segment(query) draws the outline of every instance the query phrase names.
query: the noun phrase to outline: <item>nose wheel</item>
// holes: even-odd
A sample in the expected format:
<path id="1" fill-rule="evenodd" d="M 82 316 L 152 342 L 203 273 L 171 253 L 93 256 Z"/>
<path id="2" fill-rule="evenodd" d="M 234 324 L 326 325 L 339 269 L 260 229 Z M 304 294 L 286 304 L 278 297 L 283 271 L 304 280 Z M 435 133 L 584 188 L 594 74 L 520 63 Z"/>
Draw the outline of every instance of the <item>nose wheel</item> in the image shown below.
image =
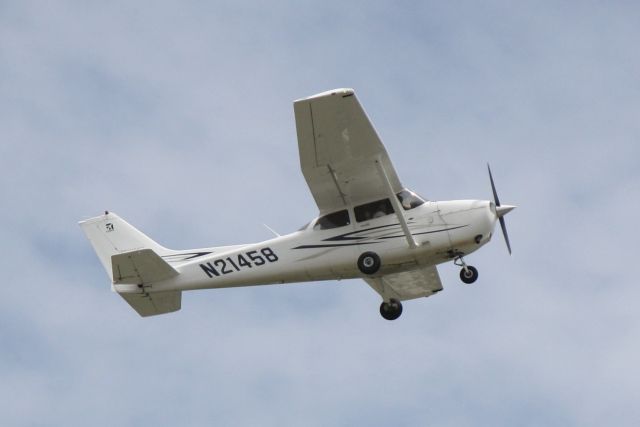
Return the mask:
<path id="1" fill-rule="evenodd" d="M 390 302 L 382 302 L 380 306 L 380 313 L 384 319 L 389 320 L 394 320 L 400 317 L 402 313 L 403 308 L 401 302 L 395 299 L 390 299 Z"/>
<path id="2" fill-rule="evenodd" d="M 460 274 L 460 278 L 464 283 L 469 284 L 474 283 L 477 279 L 479 274 L 476 268 L 472 266 L 468 266 L 461 268 Z"/>
<path id="3" fill-rule="evenodd" d="M 455 259 L 454 264 L 462 267 L 460 271 L 460 278 L 463 283 L 468 284 L 474 283 L 477 280 L 479 275 L 478 270 L 474 267 L 466 264 L 461 256 Z"/>

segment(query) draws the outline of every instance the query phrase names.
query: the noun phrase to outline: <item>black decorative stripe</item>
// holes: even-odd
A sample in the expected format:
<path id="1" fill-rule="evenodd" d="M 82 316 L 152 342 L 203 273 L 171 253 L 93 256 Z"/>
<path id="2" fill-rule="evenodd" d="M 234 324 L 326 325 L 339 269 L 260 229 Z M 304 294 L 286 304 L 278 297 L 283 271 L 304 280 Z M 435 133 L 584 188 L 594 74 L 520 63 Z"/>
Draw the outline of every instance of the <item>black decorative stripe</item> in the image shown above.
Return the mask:
<path id="1" fill-rule="evenodd" d="M 464 225 L 462 226 L 453 227 L 449 228 L 440 230 L 429 231 L 416 233 L 412 233 L 413 236 L 429 234 L 438 233 L 444 231 L 449 231 L 461 228 L 467 227 L 469 225 Z M 377 238 L 378 240 L 405 237 L 404 233 L 403 235 L 391 236 L 382 236 Z"/>
<path id="2" fill-rule="evenodd" d="M 322 241 L 339 241 L 360 240 L 365 240 L 371 237 L 365 236 L 352 236 L 352 235 L 366 232 L 378 229 L 398 226 L 401 224 L 397 223 L 395 224 L 390 224 L 382 226 L 379 226 L 361 230 L 354 231 L 340 235 L 325 239 Z"/>
<path id="3" fill-rule="evenodd" d="M 361 236 L 351 237 L 352 234 L 360 233 L 382 228 L 396 226 L 401 224 L 389 224 L 391 225 L 380 226 L 352 232 L 322 240 L 323 242 L 342 241 L 346 241 L 359 240 L 355 243 L 340 243 L 330 244 L 302 245 L 291 249 L 331 248 L 336 247 L 364 245 L 382 243 L 378 241 L 366 242 L 362 242 L 361 240 L 371 239 L 380 240 L 399 238 L 404 238 L 405 234 L 390 236 L 373 237 L 365 236 Z M 421 235 L 437 233 L 463 228 L 469 225 L 462 225 L 443 229 L 416 233 L 412 233 L 412 235 Z"/>
<path id="4" fill-rule="evenodd" d="M 334 244 L 329 244 L 321 245 L 323 244 L 313 245 L 304 245 L 292 248 L 293 249 L 300 249 L 321 248 L 341 247 L 354 246 L 363 245 L 376 244 L 381 242 L 360 242 L 358 243 Z"/>
<path id="5" fill-rule="evenodd" d="M 162 258 L 168 259 L 170 261 L 185 261 L 193 259 L 213 253 L 214 252 L 208 251 L 210 252 L 197 252 L 181 253 L 162 256 Z"/>

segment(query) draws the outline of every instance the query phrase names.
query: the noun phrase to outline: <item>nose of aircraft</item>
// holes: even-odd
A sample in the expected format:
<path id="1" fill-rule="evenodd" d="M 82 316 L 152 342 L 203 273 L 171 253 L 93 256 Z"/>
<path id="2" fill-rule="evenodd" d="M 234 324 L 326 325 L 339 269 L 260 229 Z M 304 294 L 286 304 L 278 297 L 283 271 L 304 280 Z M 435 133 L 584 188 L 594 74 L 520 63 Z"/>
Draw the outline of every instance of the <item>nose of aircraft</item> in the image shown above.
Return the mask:
<path id="1" fill-rule="evenodd" d="M 511 211 L 517 207 L 518 206 L 510 205 L 499 205 L 501 206 L 496 206 L 496 214 L 498 218 L 501 218 Z"/>

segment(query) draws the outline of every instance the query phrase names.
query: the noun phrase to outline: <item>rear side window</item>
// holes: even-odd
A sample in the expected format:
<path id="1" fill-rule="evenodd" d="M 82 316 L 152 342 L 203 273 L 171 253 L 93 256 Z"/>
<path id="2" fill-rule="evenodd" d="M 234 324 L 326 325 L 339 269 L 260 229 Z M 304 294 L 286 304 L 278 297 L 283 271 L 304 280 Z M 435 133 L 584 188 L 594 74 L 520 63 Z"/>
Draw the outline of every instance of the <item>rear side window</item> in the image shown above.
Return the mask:
<path id="1" fill-rule="evenodd" d="M 332 213 L 319 218 L 314 226 L 314 230 L 320 230 L 336 228 L 348 225 L 350 224 L 350 220 L 349 215 L 347 210 L 344 210 Z"/>
<path id="2" fill-rule="evenodd" d="M 354 210 L 357 223 L 358 222 L 366 221 L 395 213 L 391 203 L 389 199 L 383 199 L 377 201 L 358 206 Z"/>

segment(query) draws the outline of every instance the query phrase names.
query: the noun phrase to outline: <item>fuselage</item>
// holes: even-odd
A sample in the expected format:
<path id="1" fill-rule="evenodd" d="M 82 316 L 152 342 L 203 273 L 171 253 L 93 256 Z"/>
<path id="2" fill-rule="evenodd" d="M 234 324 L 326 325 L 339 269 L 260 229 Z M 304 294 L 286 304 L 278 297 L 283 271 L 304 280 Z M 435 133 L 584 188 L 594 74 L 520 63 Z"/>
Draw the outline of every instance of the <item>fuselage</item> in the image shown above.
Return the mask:
<path id="1" fill-rule="evenodd" d="M 167 291 L 218 288 L 354 278 L 364 276 L 357 267 L 356 260 L 361 253 L 372 250 L 379 255 L 383 262 L 377 276 L 443 263 L 474 251 L 490 241 L 497 219 L 495 206 L 492 202 L 477 200 L 460 200 L 456 201 L 428 201 L 404 213 L 408 227 L 418 247 L 411 248 L 395 213 L 360 221 L 352 221 L 343 226 L 327 229 L 318 229 L 318 217 L 302 230 L 259 243 L 176 252 L 162 257 L 180 273 L 175 277 L 152 285 L 150 291 Z M 127 292 L 126 285 L 116 286 L 120 292 Z M 131 287 L 130 292 L 140 291 Z M 351 218 L 355 218 L 350 210 Z"/>

